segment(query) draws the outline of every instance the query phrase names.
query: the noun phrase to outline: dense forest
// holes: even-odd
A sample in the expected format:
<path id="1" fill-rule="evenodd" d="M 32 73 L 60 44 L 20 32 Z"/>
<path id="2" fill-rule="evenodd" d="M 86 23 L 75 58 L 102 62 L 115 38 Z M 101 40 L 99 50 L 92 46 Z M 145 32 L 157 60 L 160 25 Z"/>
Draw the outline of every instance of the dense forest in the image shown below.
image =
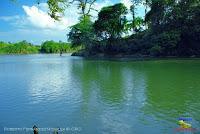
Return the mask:
<path id="1" fill-rule="evenodd" d="M 62 42 L 48 41 L 46 41 L 40 45 L 34 45 L 25 41 L 20 41 L 22 42 L 12 43 L 0 42 L 0 54 L 28 54 L 45 53 L 69 53 L 77 51 L 77 50 L 81 48 L 78 47 L 71 47 L 71 44 Z"/>
<path id="2" fill-rule="evenodd" d="M 80 11 L 81 16 L 78 23 L 72 26 L 68 36 L 73 46 L 84 46 L 81 51 L 74 53 L 74 55 L 90 56 L 107 55 L 129 55 L 146 56 L 163 57 L 167 56 L 190 57 L 200 56 L 200 0 L 133 0 L 131 8 L 129 10 L 122 2 L 111 6 L 103 7 L 98 13 L 98 19 L 93 22 L 90 12 L 93 9 L 92 6 L 97 0 L 75 0 L 71 1 L 61 0 L 48 0 L 47 4 L 49 5 L 50 13 L 51 17 L 59 21 L 60 16 L 57 14 L 63 12 L 68 8 L 61 6 L 61 2 L 69 5 L 76 2 Z M 137 5 L 143 4 L 145 9 L 145 17 L 143 18 L 136 16 Z M 132 12 L 132 18 L 130 21 L 126 16 L 128 12 Z"/>

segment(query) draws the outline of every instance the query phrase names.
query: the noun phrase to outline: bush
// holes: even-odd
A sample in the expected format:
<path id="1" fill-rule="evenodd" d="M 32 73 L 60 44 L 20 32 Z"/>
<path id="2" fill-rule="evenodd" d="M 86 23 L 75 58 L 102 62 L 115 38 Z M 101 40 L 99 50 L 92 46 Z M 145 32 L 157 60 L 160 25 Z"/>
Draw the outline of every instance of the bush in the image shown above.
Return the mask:
<path id="1" fill-rule="evenodd" d="M 167 56 L 171 55 L 170 56 L 175 55 L 178 53 L 176 52 L 177 46 L 180 40 L 180 33 L 176 31 L 169 31 L 156 35 L 152 35 L 151 38 L 150 42 L 153 47 L 152 47 L 150 51 L 155 50 L 159 50 L 160 55 L 163 56 Z"/>

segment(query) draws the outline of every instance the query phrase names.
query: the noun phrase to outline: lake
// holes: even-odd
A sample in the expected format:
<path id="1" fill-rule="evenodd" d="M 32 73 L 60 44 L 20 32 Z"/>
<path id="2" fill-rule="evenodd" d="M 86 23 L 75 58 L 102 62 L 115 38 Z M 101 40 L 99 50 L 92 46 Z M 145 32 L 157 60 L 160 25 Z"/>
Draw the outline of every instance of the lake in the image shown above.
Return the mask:
<path id="1" fill-rule="evenodd" d="M 129 61 L 97 60 L 90 60 L 78 57 L 72 57 L 68 54 L 61 57 L 58 55 L 47 55 L 37 54 L 39 55 L 0 56 L 0 133 L 32 133 L 32 130 L 24 132 L 23 130 L 12 132 L 10 128 L 31 128 L 35 125 L 46 130 L 40 133 L 51 133 L 44 128 L 62 128 L 63 133 L 98 134 L 108 134 L 112 133 L 119 134 L 165 134 L 176 133 L 176 128 L 179 127 L 177 123 L 179 117 L 188 117 L 192 118 L 191 124 L 193 128 L 200 130 L 200 60 L 162 60 L 140 61 Z"/>

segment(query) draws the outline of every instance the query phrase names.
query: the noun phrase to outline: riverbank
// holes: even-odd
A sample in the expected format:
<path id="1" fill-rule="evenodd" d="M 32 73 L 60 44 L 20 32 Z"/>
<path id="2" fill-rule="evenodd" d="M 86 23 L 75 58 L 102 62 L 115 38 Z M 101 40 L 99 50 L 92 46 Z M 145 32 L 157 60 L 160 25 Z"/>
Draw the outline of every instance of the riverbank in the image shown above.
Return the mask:
<path id="1" fill-rule="evenodd" d="M 79 50 L 79 51 L 72 53 L 71 57 L 72 56 L 76 56 L 83 57 L 89 59 L 110 59 L 117 60 L 115 59 L 122 60 L 156 60 L 165 59 L 163 60 L 168 59 L 200 59 L 200 57 L 198 56 L 192 55 L 194 56 L 154 56 L 150 55 L 134 54 L 122 54 L 124 53 L 109 55 L 110 54 L 99 53 L 91 54 L 87 51 L 83 50 Z"/>
<path id="2" fill-rule="evenodd" d="M 108 55 L 106 54 L 100 53 L 93 55 L 89 55 L 85 53 L 80 53 L 80 51 L 78 51 L 74 52 L 62 53 L 61 57 L 62 56 L 73 56 L 82 57 L 89 60 L 106 60 L 123 61 L 140 61 L 157 60 L 200 60 L 200 57 L 196 56 L 184 57 L 173 56 L 157 57 L 148 55 L 134 54 L 130 55 L 124 54 Z M 36 55 L 40 54 L 45 55 L 56 55 L 60 56 L 60 53 L 43 53 L 39 52 L 37 53 L 9 53 L 11 54 L 4 53 L 0 53 L 0 56 L 10 56 L 31 55 Z"/>

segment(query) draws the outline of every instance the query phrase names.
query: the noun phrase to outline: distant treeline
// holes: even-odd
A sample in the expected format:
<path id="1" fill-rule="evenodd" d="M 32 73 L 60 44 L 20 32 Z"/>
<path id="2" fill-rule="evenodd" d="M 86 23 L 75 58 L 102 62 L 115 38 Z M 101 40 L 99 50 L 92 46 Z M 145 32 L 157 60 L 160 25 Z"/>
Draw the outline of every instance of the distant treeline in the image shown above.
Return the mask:
<path id="1" fill-rule="evenodd" d="M 25 41 L 23 41 L 16 43 L 12 43 L 0 42 L 0 54 L 28 54 L 39 53 L 40 47 L 41 46 L 35 46 L 30 43 L 29 43 Z"/>
<path id="2" fill-rule="evenodd" d="M 34 45 L 26 41 L 20 41 L 22 42 L 12 43 L 0 42 L 0 54 L 28 54 L 45 53 L 68 53 L 73 52 L 78 50 L 78 48 L 76 47 L 71 47 L 71 44 L 69 43 L 62 42 L 46 41 L 40 45 Z"/>
<path id="3" fill-rule="evenodd" d="M 70 43 L 61 42 L 47 41 L 43 43 L 42 43 L 41 47 L 40 52 L 45 53 L 60 53 L 60 52 L 64 53 L 68 53 L 76 51 L 80 48 L 78 47 L 72 47 Z"/>

